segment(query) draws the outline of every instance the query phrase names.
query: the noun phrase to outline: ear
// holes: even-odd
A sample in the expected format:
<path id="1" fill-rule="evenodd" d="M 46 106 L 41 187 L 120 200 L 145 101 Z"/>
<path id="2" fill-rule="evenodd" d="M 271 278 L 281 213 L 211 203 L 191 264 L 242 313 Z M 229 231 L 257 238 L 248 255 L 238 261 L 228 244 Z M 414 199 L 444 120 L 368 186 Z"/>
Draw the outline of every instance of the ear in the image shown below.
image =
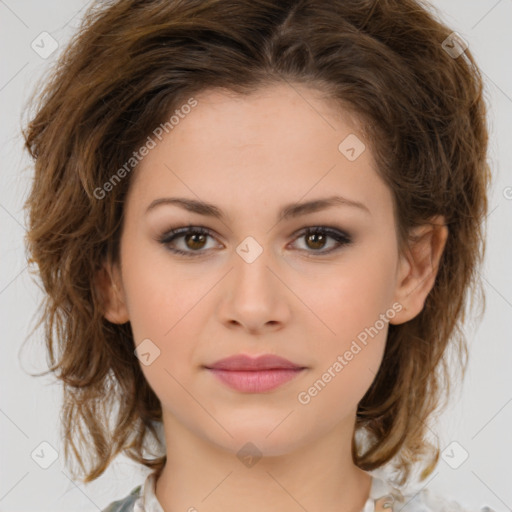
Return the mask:
<path id="1" fill-rule="evenodd" d="M 440 261 L 448 235 L 448 230 L 443 216 L 436 216 L 429 220 L 434 224 L 424 224 L 412 230 L 407 248 L 400 258 L 397 275 L 397 282 L 394 300 L 402 305 L 403 309 L 389 322 L 393 324 L 401 324 L 416 317 L 423 309 L 425 301 L 435 282 Z"/>
<path id="2" fill-rule="evenodd" d="M 129 321 L 129 317 L 124 290 L 122 284 L 121 273 L 118 264 L 109 264 L 105 261 L 95 277 L 95 282 L 98 290 L 102 298 L 103 310 L 104 317 L 111 322 L 117 324 L 122 324 Z"/>

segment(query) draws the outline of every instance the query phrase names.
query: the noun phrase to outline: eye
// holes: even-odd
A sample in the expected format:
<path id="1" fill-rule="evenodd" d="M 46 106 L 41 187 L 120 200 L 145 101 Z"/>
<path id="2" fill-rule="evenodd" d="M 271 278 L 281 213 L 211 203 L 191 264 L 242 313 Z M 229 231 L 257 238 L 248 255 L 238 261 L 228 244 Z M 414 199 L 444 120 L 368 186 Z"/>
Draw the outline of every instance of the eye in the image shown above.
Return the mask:
<path id="1" fill-rule="evenodd" d="M 205 246 L 206 238 L 212 235 L 208 229 L 201 227 L 189 226 L 185 227 L 177 228 L 165 233 L 158 241 L 169 248 L 174 253 L 187 256 L 194 256 L 199 255 L 193 253 L 204 252 L 200 250 Z M 191 251 L 176 248 L 170 246 L 178 239 L 183 239 L 186 248 L 192 249 Z"/>
<path id="2" fill-rule="evenodd" d="M 335 228 L 319 226 L 318 227 L 308 228 L 304 231 L 300 233 L 296 240 L 304 239 L 305 241 L 306 247 L 315 249 L 312 251 L 307 252 L 316 252 L 320 255 L 330 254 L 343 246 L 350 245 L 352 242 L 351 236 L 346 233 Z M 334 240 L 334 244 L 331 244 L 331 248 L 328 250 L 322 250 L 327 244 L 328 238 Z"/>
<path id="3" fill-rule="evenodd" d="M 177 228 L 167 232 L 158 238 L 158 242 L 164 245 L 171 251 L 176 254 L 187 256 L 198 256 L 205 252 L 205 248 L 208 237 L 213 237 L 211 233 L 208 229 L 202 227 L 189 225 L 191 226 Z M 317 253 L 312 256 L 329 254 L 344 246 L 352 244 L 352 240 L 349 234 L 335 228 L 318 226 L 316 227 L 308 228 L 300 233 L 294 240 L 304 239 L 307 248 L 302 250 L 308 252 Z M 329 250 L 322 250 L 326 246 L 329 239 L 334 241 Z M 185 246 L 181 248 L 176 247 L 176 241 L 181 239 Z"/>

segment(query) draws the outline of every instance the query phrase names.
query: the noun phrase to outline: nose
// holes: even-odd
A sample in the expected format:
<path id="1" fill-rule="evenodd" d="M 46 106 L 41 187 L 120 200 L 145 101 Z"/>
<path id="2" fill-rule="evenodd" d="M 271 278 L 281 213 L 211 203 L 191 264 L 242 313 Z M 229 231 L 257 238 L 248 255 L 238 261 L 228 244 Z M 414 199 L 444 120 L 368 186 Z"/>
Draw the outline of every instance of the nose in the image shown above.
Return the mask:
<path id="1" fill-rule="evenodd" d="M 284 276 L 280 275 L 279 266 L 270 251 L 264 250 L 255 257 L 245 257 L 243 252 L 233 254 L 233 268 L 222 282 L 221 299 L 217 312 L 220 320 L 227 327 L 231 329 L 237 328 L 245 330 L 249 333 L 256 334 L 282 329 L 290 319 L 290 300 L 293 295 L 284 283 Z M 245 248 L 242 243 L 238 250 Z"/>

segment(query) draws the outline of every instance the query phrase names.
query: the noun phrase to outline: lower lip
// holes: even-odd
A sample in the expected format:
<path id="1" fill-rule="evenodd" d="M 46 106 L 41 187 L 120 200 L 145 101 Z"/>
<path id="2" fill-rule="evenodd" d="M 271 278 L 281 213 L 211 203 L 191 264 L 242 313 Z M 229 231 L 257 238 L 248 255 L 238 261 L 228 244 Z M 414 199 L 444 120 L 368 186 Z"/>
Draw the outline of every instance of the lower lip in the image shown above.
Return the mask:
<path id="1" fill-rule="evenodd" d="M 304 369 L 302 367 L 297 369 L 281 369 L 254 371 L 233 371 L 213 369 L 209 369 L 215 376 L 230 387 L 238 391 L 244 392 L 255 393 L 269 391 L 275 389 L 294 378 Z"/>

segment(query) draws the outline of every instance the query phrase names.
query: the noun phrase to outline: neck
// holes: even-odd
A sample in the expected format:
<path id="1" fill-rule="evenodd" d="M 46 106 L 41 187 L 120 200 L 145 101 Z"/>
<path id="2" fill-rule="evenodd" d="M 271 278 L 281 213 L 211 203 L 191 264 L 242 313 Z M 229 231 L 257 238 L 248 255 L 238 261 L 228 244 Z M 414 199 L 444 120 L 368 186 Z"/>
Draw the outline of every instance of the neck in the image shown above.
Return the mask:
<path id="1" fill-rule="evenodd" d="M 280 455 L 261 454 L 261 458 L 256 457 L 237 457 L 237 449 L 228 449 L 196 435 L 168 415 L 164 420 L 168 461 L 156 481 L 156 496 L 165 511 L 235 512 L 241 510 L 248 512 L 259 512 L 263 510 L 286 512 L 297 512 L 305 510 L 322 510 L 326 512 L 361 512 L 369 495 L 372 476 L 353 465 L 351 450 L 351 431 L 339 426 L 313 442 L 306 442 L 301 446 Z"/>

